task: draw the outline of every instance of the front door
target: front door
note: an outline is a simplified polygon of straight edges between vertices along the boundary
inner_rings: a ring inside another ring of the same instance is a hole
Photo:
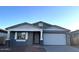
[[[40,32],[33,32],[33,44],[40,44]]]

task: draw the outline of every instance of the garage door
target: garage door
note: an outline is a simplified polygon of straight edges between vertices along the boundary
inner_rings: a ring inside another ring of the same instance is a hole
[[[66,45],[66,35],[64,34],[56,34],[48,33],[44,33],[44,44],[47,45]]]

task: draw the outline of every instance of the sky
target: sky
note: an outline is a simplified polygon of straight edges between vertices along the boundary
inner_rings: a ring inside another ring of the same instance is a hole
[[[71,31],[78,30],[79,28],[79,7],[77,6],[0,6],[0,28],[5,29],[7,27],[21,23],[25,22],[32,23],[40,21],[43,21],[53,25],[57,25],[71,30]]]

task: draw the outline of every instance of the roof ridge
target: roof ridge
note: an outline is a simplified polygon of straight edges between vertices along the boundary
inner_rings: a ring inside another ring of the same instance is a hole
[[[53,25],[44,21],[39,21],[37,22],[32,23],[32,24],[41,23],[39,22],[43,23],[50,25]]]

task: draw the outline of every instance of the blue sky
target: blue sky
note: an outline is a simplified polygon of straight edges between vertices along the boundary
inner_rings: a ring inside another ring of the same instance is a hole
[[[42,21],[55,25],[59,25],[60,26],[71,30],[75,30],[79,29],[79,7],[77,6],[72,7],[74,6],[49,6],[51,7],[47,6],[13,6],[15,7],[11,6],[0,6],[0,28],[4,28],[3,29],[12,25],[13,25],[25,22],[34,23],[32,22]]]

